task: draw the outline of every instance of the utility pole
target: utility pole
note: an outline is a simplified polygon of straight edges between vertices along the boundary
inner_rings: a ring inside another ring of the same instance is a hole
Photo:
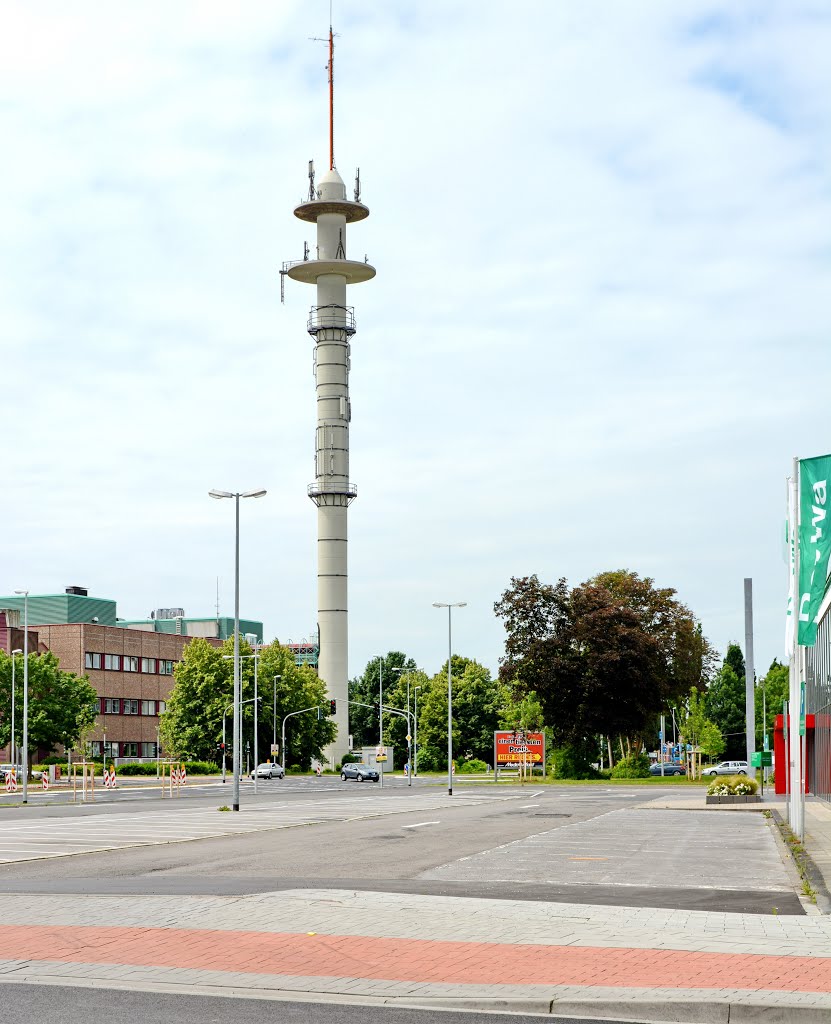
[[[746,740],[747,760],[750,765],[752,753],[756,751],[755,728],[755,677],[753,635],[753,613],[752,578],[744,578],[745,648],[746,686]]]

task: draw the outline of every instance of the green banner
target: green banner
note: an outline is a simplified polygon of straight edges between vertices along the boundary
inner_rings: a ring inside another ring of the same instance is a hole
[[[800,460],[799,489],[799,588],[798,643],[807,646],[814,646],[816,642],[818,613],[825,593],[831,549],[831,523],[828,518],[829,486],[831,482],[831,455]]]

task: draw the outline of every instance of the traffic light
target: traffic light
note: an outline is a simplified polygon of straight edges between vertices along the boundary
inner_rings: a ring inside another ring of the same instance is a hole
[[[329,703],[330,711],[330,715],[336,715],[336,699],[331,699]]]

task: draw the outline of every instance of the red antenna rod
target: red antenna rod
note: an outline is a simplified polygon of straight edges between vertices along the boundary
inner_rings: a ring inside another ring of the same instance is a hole
[[[333,124],[333,70],[334,54],[333,31],[330,23],[329,42],[329,61],[328,65],[329,77],[329,137],[330,159],[330,170],[334,170],[334,147]]]

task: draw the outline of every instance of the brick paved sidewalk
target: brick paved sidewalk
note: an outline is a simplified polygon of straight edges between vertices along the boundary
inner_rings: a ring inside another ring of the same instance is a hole
[[[149,983],[276,993],[339,993],[347,996],[409,1000],[550,1000],[620,1004],[647,998],[659,1005],[680,1001],[822,1008],[831,1016],[831,918],[722,914],[359,892],[297,890],[240,897],[134,897],[1,895],[0,904],[1,978],[9,981],[55,979],[141,986]]]

